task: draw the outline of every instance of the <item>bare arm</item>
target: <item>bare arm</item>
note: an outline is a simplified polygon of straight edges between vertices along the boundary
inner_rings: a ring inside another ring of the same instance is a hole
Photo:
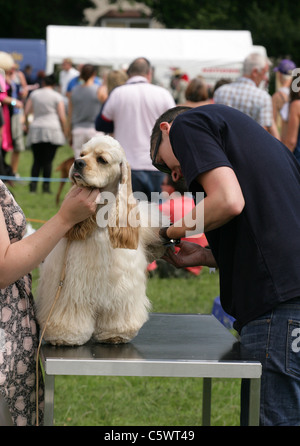
[[[33,106],[31,98],[29,97],[26,102],[25,107],[24,113],[25,117],[25,124],[28,128],[28,117],[32,112],[33,114]]]
[[[228,167],[220,167],[199,175],[197,179],[198,183],[201,184],[206,193],[206,197],[194,207],[192,211],[181,220],[167,230],[167,236],[176,239],[184,237],[187,231],[191,231],[202,226],[202,232],[213,230],[223,225],[242,212],[245,202],[239,183],[233,170]],[[204,225],[201,225],[201,221],[197,221],[197,218],[203,219]]]
[[[108,97],[108,94],[107,87],[104,83],[103,85],[101,85],[97,91],[97,96],[98,100],[102,103],[104,103]]]
[[[71,92],[68,97],[68,107],[67,126],[67,136],[69,144],[72,145],[72,96],[71,98],[72,94]]]
[[[204,225],[201,231],[209,231],[217,228],[227,223],[233,218],[241,213],[245,205],[244,198],[239,183],[233,170],[227,167],[220,167],[207,172],[199,176],[197,180],[203,187],[207,195],[188,215],[188,218],[184,218],[179,226],[178,223],[167,230],[167,236],[176,239],[184,237],[187,230],[191,230],[192,221],[195,221],[196,216],[203,216]],[[216,262],[211,250],[190,242],[181,242],[179,246],[180,250],[175,253],[172,249],[168,249],[163,259],[174,265],[178,268],[201,265],[211,267],[217,267]]]
[[[64,102],[62,101],[58,103],[57,107],[57,111],[61,125],[63,131],[66,138],[68,137],[68,131],[67,120],[65,110]]]
[[[296,101],[291,102],[289,110],[289,116],[286,136],[285,139],[285,144],[288,148],[289,150],[293,152],[296,146],[298,138],[299,127],[300,123],[300,101],[296,99]]]
[[[0,207],[0,288],[4,288],[11,284],[23,276],[31,271],[40,264],[70,228],[75,224],[87,218],[96,212],[96,198],[100,192],[97,189],[91,190],[74,187],[67,195],[56,215],[52,218],[33,234],[17,242],[11,244],[7,230],[2,210]]]

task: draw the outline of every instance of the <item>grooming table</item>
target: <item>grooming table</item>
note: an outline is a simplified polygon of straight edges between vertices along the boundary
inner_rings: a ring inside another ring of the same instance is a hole
[[[248,425],[259,425],[261,363],[249,357],[235,337],[212,315],[188,314],[167,314],[153,313],[147,322],[141,329],[137,337],[127,344],[112,345],[108,344],[100,344],[89,342],[83,346],[73,347],[57,347],[44,343],[41,349],[41,358],[45,374],[45,425],[53,425],[55,375],[62,375],[127,376],[194,377],[203,378],[202,415],[202,425],[210,425],[211,401],[211,378],[242,378],[247,379],[248,389],[241,402],[242,407],[246,406]]]

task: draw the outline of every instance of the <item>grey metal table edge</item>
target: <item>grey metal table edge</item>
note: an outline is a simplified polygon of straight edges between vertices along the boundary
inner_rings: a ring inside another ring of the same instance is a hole
[[[125,376],[172,377],[196,377],[203,378],[202,411],[202,425],[210,425],[211,407],[211,386],[212,378],[234,378],[247,379],[249,383],[248,425],[259,425],[260,387],[261,365],[258,361],[252,360],[184,360],[175,359],[166,360],[151,358],[151,360],[138,358],[122,359],[99,359],[95,358],[85,359],[72,359],[57,357],[46,357],[42,346],[40,357],[45,374],[45,402],[44,425],[53,426],[55,375]],[[168,316],[175,319],[184,318],[196,315],[180,314],[169,314],[160,313],[151,316]],[[223,325],[221,330],[228,331]],[[199,318],[210,315],[199,315]]]

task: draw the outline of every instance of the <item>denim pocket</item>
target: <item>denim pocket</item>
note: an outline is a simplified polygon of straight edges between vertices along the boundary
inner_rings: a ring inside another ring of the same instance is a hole
[[[268,354],[269,340],[269,336],[271,317],[270,313],[270,317],[266,316],[262,317],[250,322],[242,328],[241,333],[241,342],[247,350],[253,354],[256,358],[262,362],[266,358]]]
[[[300,321],[296,320],[289,320],[288,323],[287,346],[286,364],[286,368],[287,372],[300,378]]]

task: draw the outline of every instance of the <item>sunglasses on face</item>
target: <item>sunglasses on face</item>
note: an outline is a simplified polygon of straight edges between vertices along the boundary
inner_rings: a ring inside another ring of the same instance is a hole
[[[171,175],[172,171],[165,163],[162,163],[156,162],[156,158],[158,153],[159,147],[161,143],[162,139],[162,132],[160,131],[155,147],[152,160],[152,165],[158,169],[160,171],[167,174]]]

